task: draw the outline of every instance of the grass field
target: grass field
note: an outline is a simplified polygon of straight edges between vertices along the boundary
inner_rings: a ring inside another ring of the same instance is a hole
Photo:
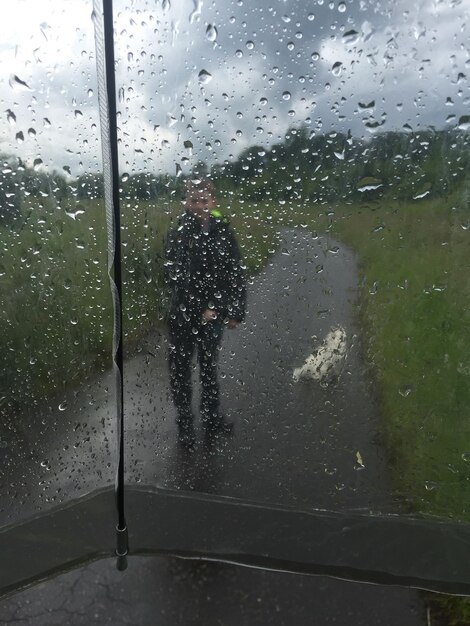
[[[360,210],[343,208],[337,210],[332,229],[342,241],[350,245],[359,255],[363,284],[361,296],[361,318],[366,338],[367,360],[371,365],[378,388],[388,449],[395,471],[397,490],[410,501],[412,510],[470,521],[470,312],[469,308],[470,284],[467,278],[470,264],[469,237],[465,216],[442,199],[399,206],[364,207]]]

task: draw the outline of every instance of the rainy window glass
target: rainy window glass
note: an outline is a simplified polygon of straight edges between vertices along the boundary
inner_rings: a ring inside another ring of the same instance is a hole
[[[295,506],[397,513],[421,512],[467,520],[469,466],[468,409],[468,248],[468,54],[465,4],[428,1],[415,6],[402,2],[207,2],[115,2],[118,109],[124,229],[125,324],[128,353],[126,403],[129,444],[129,482],[205,492]]]
[[[115,430],[109,405],[113,382],[109,376],[112,314],[106,270],[106,234],[102,196],[103,182],[97,108],[96,69],[90,4],[79,2],[57,3],[13,2],[3,16],[1,26],[1,105],[0,236],[1,245],[0,276],[2,306],[0,424],[0,526],[65,502],[113,482]]]
[[[116,0],[113,4],[122,250],[126,484],[136,504],[140,493],[201,494],[307,511],[328,510],[338,513],[413,515],[468,523],[470,441],[467,414],[470,398],[468,286],[469,184],[468,0],[426,0],[416,5],[401,1],[236,1]],[[114,379],[112,369],[113,310],[107,272],[107,242],[92,2],[14,2],[1,23],[2,119],[0,187],[2,334],[0,453],[2,525],[111,485],[117,462]]]

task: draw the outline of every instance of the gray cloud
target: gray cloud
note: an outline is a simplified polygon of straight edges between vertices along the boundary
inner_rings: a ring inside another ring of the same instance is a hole
[[[457,124],[460,116],[468,113],[470,60],[466,47],[470,0],[425,0],[411,7],[405,0],[329,2],[283,1],[231,1],[203,2],[199,13],[194,13],[194,4],[185,2],[162,2],[115,1],[117,82],[120,91],[119,112],[121,168],[128,171],[174,172],[178,163],[186,172],[198,157],[213,162],[236,157],[241,150],[254,143],[269,146],[281,140],[289,126],[307,122],[316,132],[343,131],[366,137],[374,132],[404,128],[449,127]],[[49,166],[71,165],[72,173],[99,166],[101,156],[97,123],[96,84],[91,3],[74,1],[46,4],[23,0],[24,11],[33,6],[26,28],[18,13],[7,20],[0,56],[6,77],[13,71],[35,89],[17,94],[4,79],[2,87],[4,110],[15,110],[17,125],[11,128],[4,113],[1,149],[31,158],[39,153]],[[26,138],[22,145],[17,144],[15,137],[21,126]],[[202,69],[211,74],[211,80],[203,83],[198,77]],[[31,139],[25,131],[36,123],[37,135]],[[44,128],[42,118],[49,117],[52,126]],[[184,148],[191,141],[193,149]]]

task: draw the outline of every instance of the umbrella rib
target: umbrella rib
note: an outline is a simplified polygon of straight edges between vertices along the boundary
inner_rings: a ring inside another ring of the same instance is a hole
[[[120,557],[126,556],[128,550],[127,527],[125,517],[124,494],[124,426],[122,304],[120,212],[118,151],[115,70],[113,34],[113,7],[112,0],[93,0],[93,19],[95,27],[95,41],[98,84],[98,92],[103,161],[104,190],[108,244],[108,273],[113,303],[113,362],[116,378],[116,409],[118,445],[118,461],[115,488],[118,517],[116,554]]]

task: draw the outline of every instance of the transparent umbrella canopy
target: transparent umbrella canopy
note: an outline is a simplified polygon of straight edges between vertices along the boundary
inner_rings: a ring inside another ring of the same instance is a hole
[[[1,281],[3,303],[1,424],[0,593],[5,594],[83,563],[116,555],[118,568],[125,569],[127,555],[166,555],[465,595],[470,592],[468,503],[470,448],[468,426],[468,248],[469,130],[465,7],[459,3],[425,3],[414,9],[398,3],[249,3],[226,1],[211,5],[114,1],[35,3],[15,2],[2,26],[3,136],[0,188]]]

